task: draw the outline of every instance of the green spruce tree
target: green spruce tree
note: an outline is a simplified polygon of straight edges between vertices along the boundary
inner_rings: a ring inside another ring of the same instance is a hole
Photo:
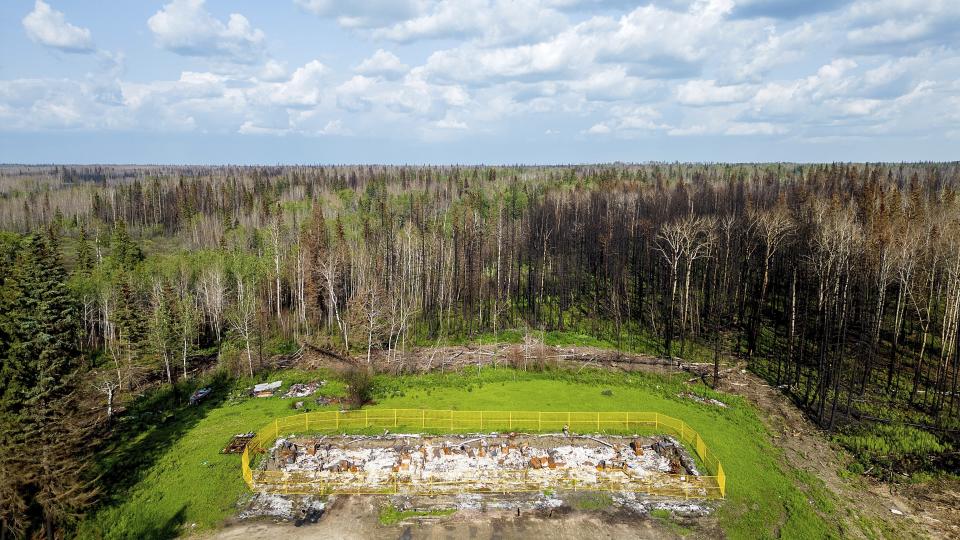
[[[0,460],[4,474],[0,475],[0,529],[15,536],[62,537],[64,529],[79,515],[95,494],[91,484],[85,480],[89,461],[89,434],[92,427],[84,408],[79,406],[81,376],[85,367],[79,348],[81,325],[78,305],[67,286],[67,273],[46,237],[32,235],[13,264],[11,275],[3,281],[2,301],[4,305],[2,323],[5,346],[0,378]]]

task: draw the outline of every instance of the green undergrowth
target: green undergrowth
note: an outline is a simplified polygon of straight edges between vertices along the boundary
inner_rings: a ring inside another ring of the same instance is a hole
[[[664,509],[655,509],[650,511],[650,517],[662,526],[678,536],[684,537],[694,532],[693,529],[690,528],[677,521],[671,511]]]
[[[850,450],[857,459],[848,468],[851,473],[865,473],[864,467],[875,467],[882,470],[898,470],[915,471],[913,474],[921,478],[929,474],[922,471],[930,455],[941,454],[951,449],[950,445],[939,440],[937,436],[927,431],[909,426],[892,424],[870,424],[857,426],[835,436],[835,440]]]
[[[824,538],[841,536],[829,494],[813,480],[785,467],[781,451],[774,447],[755,410],[741,398],[701,388],[697,392],[729,404],[726,409],[677,396],[688,389],[679,377],[604,372],[599,370],[526,372],[503,368],[485,368],[480,371],[395,377],[377,376],[371,408],[417,408],[471,410],[610,411],[651,411],[682,419],[701,434],[710,450],[721,460],[727,475],[727,500],[716,505],[719,522],[730,538]],[[233,382],[217,379],[213,396],[196,408],[185,405],[190,388],[160,392],[141,401],[142,412],[131,411],[137,420],[124,422],[112,446],[103,450],[99,462],[109,497],[82,524],[76,535],[82,538],[169,537],[179,533],[209,529],[220,525],[249,495],[240,475],[240,456],[218,454],[232,434],[260,429],[274,418],[298,413],[291,408],[293,401],[305,401],[312,410],[321,410],[312,399],[248,398],[241,391],[254,381]],[[285,388],[293,382],[324,378],[323,374],[296,371],[276,373],[258,378],[258,382],[283,379]],[[332,381],[321,390],[326,394],[343,394],[343,385]]]
[[[449,516],[455,513],[457,509],[439,509],[417,510],[401,510],[392,505],[386,505],[380,509],[379,517],[379,522],[383,525],[392,525],[410,518],[421,517],[440,517]]]
[[[495,343],[504,344],[522,344],[526,336],[550,346],[565,347],[590,347],[608,349],[618,349],[626,353],[644,354],[654,356],[662,356],[665,348],[661,339],[641,330],[627,331],[621,333],[619,344],[615,333],[608,329],[600,329],[596,331],[586,328],[578,330],[553,330],[549,331],[509,329],[495,333],[490,332],[442,338],[438,340],[420,337],[414,340],[414,344],[420,346],[455,345],[489,346]],[[692,361],[704,362],[713,360],[713,351],[703,344],[689,339],[682,346],[678,340],[673,344],[672,351],[673,355]]]
[[[608,493],[600,492],[588,492],[575,497],[572,503],[573,507],[579,510],[589,511],[607,508],[613,505],[613,499]]]

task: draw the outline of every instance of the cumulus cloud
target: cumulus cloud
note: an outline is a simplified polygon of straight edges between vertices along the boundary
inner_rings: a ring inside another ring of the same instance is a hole
[[[761,17],[780,19],[794,19],[800,17],[839,9],[850,3],[852,0],[738,0],[731,16],[742,18]]]
[[[609,120],[595,124],[582,133],[590,135],[603,135],[614,134],[621,137],[629,137],[654,131],[668,130],[672,127],[659,121],[661,113],[652,107],[648,106],[624,105],[617,105],[610,108],[611,117]]]
[[[416,0],[354,0],[345,2],[336,0],[295,0],[295,3],[303,9],[316,15],[335,19],[344,28],[366,28],[387,25],[414,17],[423,10],[423,2]]]
[[[890,52],[896,54],[919,51],[928,46],[940,46],[955,47],[960,37],[960,3],[952,0],[860,0],[850,7],[843,21],[848,28],[846,34],[848,50],[864,53]]]
[[[153,34],[156,42],[159,46],[174,53],[187,56],[217,57],[241,64],[258,62],[262,57],[265,44],[265,35],[261,30],[253,28],[246,17],[237,13],[230,14],[226,23],[215,18],[204,8],[204,0],[173,0],[148,19],[148,26]]]
[[[547,37],[569,25],[567,17],[541,0],[441,0],[417,16],[374,31],[374,37],[400,42],[408,42],[420,39],[479,37],[483,42],[500,44],[526,41],[530,39]]]
[[[70,53],[91,53],[95,51],[91,33],[89,29],[76,26],[67,22],[64,13],[56,10],[42,0],[36,0],[34,9],[22,19],[23,26],[28,36],[32,41],[51,48]]]
[[[820,140],[935,131],[942,135],[956,131],[958,95],[960,3],[944,0],[770,0],[655,0],[640,4],[617,0],[359,0],[355,2],[295,0],[301,9],[339,24],[329,44],[376,51],[348,66],[332,60],[335,50],[317,51],[317,61],[266,55],[266,36],[242,15],[211,14],[203,0],[168,0],[147,22],[157,46],[181,55],[210,58],[209,67],[182,67],[179,77],[157,80],[124,81],[120,71],[68,80],[54,77],[0,81],[0,124],[7,130],[70,129],[184,131],[258,135],[346,135],[447,140],[491,133],[508,140],[539,135],[560,143],[567,138],[601,145],[621,139],[703,135]],[[109,55],[94,48],[89,30],[68,24],[64,16],[40,0],[22,23],[30,38],[53,49]]]
[[[737,85],[718,86],[714,80],[690,80],[678,86],[676,92],[678,102],[683,105],[698,106],[722,104],[742,102],[749,98],[752,90],[752,86],[743,84]]]
[[[357,73],[368,75],[376,75],[388,77],[394,77],[402,74],[409,70],[409,66],[405,64],[393,53],[379,48],[372,56],[363,60],[354,70]]]

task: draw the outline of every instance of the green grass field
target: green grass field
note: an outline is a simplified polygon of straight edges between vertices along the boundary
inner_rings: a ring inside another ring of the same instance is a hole
[[[754,409],[738,397],[708,392],[731,406],[723,409],[676,397],[682,386],[677,380],[651,375],[626,375],[598,371],[533,373],[491,368],[460,374],[435,374],[377,379],[375,407],[477,410],[654,411],[683,419],[701,435],[723,464],[727,474],[727,500],[719,504],[718,518],[730,538],[819,538],[843,536],[830,495],[815,479],[784,468],[780,451],[773,446]],[[241,397],[240,390],[251,382],[231,383],[225,379],[214,380],[215,395],[199,407],[183,406],[190,389],[163,393],[141,401],[117,439],[122,441],[104,453],[100,462],[107,496],[99,509],[80,524],[77,535],[84,538],[170,537],[178,533],[215,528],[249,495],[241,479],[239,456],[218,454],[232,434],[258,429],[276,417],[293,414],[292,399]],[[322,375],[286,371],[260,380],[284,379],[284,386]],[[342,386],[334,382],[323,389],[323,393],[342,393]],[[152,410],[165,410],[159,414],[146,414]]]

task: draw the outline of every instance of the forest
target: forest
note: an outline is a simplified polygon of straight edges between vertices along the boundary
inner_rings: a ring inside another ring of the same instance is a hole
[[[557,331],[605,339],[619,350],[711,363],[714,385],[728,359],[737,359],[786,394],[832,438],[863,459],[858,469],[887,480],[901,473],[957,471],[960,426],[960,164],[706,164],[654,163],[575,166],[288,166],[266,167],[2,166],[0,173],[0,462],[9,473],[0,476],[0,527],[16,534],[72,519],[98,495],[85,461],[127,406],[148,391],[216,370],[236,377],[253,376],[277,358],[307,347],[364,360],[387,359],[397,374],[406,371],[406,357],[413,348],[455,342],[489,342]],[[39,459],[23,457],[37,447],[44,449]]]

